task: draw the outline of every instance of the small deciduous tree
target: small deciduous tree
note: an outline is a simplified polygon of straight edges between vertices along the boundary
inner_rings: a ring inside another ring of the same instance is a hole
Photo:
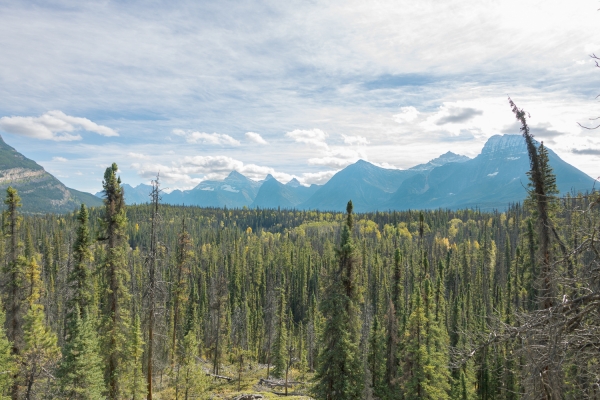
[[[28,269],[27,274],[30,286],[30,295],[28,298],[29,309],[24,319],[23,335],[24,345],[22,354],[19,358],[21,362],[21,375],[23,379],[25,387],[25,398],[29,399],[33,397],[35,392],[34,385],[40,376],[51,376],[51,371],[60,357],[60,350],[57,344],[57,336],[45,323],[45,319],[44,306],[39,302],[42,288],[42,283],[40,279],[40,269],[35,260],[31,260],[28,264]]]

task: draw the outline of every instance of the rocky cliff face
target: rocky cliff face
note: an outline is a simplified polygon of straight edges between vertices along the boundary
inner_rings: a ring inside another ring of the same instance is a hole
[[[98,206],[102,204],[101,200],[89,194],[70,189],[32,160],[27,158],[5,143],[0,136],[0,195],[2,197],[7,187],[11,186],[17,190],[22,201],[22,207],[20,211],[24,213],[40,213],[53,212],[60,213],[72,211],[84,203],[89,206]]]

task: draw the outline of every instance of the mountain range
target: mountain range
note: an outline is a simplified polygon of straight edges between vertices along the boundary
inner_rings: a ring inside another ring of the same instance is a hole
[[[338,172],[324,185],[303,186],[296,178],[284,185],[269,174],[263,181],[255,181],[233,170],[224,180],[205,180],[191,190],[176,190],[170,193],[163,193],[162,203],[169,204],[208,207],[314,209],[325,211],[343,211],[348,200],[352,199],[356,212],[448,208],[453,209],[478,207],[483,210],[504,209],[510,203],[525,200],[528,180],[529,160],[524,139],[519,135],[496,135],[489,138],[479,155],[474,159],[448,152],[426,163],[403,170],[382,168],[362,159]],[[0,138],[0,191],[11,185],[18,190],[23,200],[23,212],[35,213],[71,211],[82,203],[92,206],[102,205],[102,191],[93,195],[68,188],[39,165],[19,153]],[[592,191],[595,180],[564,161],[548,148],[549,162],[557,178],[557,185],[561,193]],[[127,204],[148,203],[151,186],[142,183],[135,187],[123,184]]]
[[[356,212],[396,210],[449,208],[453,209],[478,207],[483,210],[504,209],[510,203],[525,200],[528,180],[529,160],[524,139],[519,135],[496,135],[489,138],[479,155],[472,159],[449,152],[426,163],[404,170],[381,168],[362,159],[338,172],[324,185],[303,186],[295,179],[283,185],[269,174],[264,181],[254,181],[233,170],[223,181],[204,181],[193,189],[165,194],[162,199],[163,203],[201,206],[238,208],[243,207],[313,209],[333,211],[343,211],[347,201],[352,199]],[[594,180],[581,171],[562,160],[556,153],[548,149],[550,164],[556,175],[560,193],[586,191],[593,189]],[[125,185],[127,203],[148,203],[150,186],[140,185],[134,188]]]

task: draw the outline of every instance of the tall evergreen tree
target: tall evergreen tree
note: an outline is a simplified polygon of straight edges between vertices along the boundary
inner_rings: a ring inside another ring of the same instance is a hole
[[[286,298],[285,281],[279,289],[280,293],[280,297],[278,305],[275,340],[273,347],[273,375],[278,378],[282,378],[285,374],[288,356],[287,351],[288,333],[286,325],[287,321],[287,307]]]
[[[188,277],[190,273],[189,262],[193,255],[191,248],[191,241],[190,236],[185,227],[185,217],[182,221],[181,232],[178,237],[176,260],[176,267],[175,276],[173,284],[173,302],[172,333],[172,347],[171,351],[172,357],[172,362],[174,362],[176,357],[176,350],[179,333],[182,326],[182,309],[187,300],[188,291],[187,289]]]
[[[369,341],[369,347],[368,362],[371,375],[371,385],[375,396],[380,399],[385,398],[388,392],[388,388],[386,382],[386,371],[385,336],[384,331],[379,323],[378,315],[375,315]]]
[[[16,189],[9,186],[6,191],[7,194],[4,202],[6,209],[3,214],[4,226],[4,234],[7,239],[8,245],[7,261],[3,270],[5,278],[3,287],[4,291],[6,310],[6,321],[5,323],[8,340],[12,343],[12,355],[15,359],[20,356],[23,346],[23,305],[25,297],[24,284],[25,280],[24,273],[24,268],[25,260],[19,256],[19,248],[18,244],[19,226],[21,219],[18,213],[18,208],[21,207],[21,200]],[[19,398],[19,379],[18,370],[16,370],[12,378],[13,386],[11,390],[11,399],[16,400]]]
[[[403,296],[402,265],[401,267],[402,255],[399,249],[396,248],[394,258],[394,271],[392,285],[392,300],[390,298],[387,315],[387,325],[386,362],[385,381],[387,382],[389,393],[395,395],[398,391],[398,350],[398,346],[400,337],[403,333],[399,324],[399,320],[402,316],[404,307]]]
[[[71,322],[69,338],[63,350],[63,357],[57,374],[61,397],[70,400],[99,400],[105,398],[104,394],[105,390],[99,344],[96,325],[91,314],[85,309],[81,318],[79,313],[74,313],[74,318]]]
[[[83,310],[89,307],[92,295],[89,268],[88,264],[92,258],[90,247],[91,242],[88,224],[88,210],[83,203],[77,216],[78,224],[75,241],[73,247],[73,267],[69,273],[68,280],[72,293],[68,301],[67,328],[74,325],[68,321],[80,318]],[[67,332],[67,342],[69,336]]]
[[[88,224],[88,211],[83,203],[77,215],[78,224],[73,249],[73,267],[69,273],[67,283],[70,287],[71,293],[67,303],[66,327],[65,344],[63,348],[63,358],[58,370],[59,384],[61,395],[70,399],[103,399],[104,384],[102,373],[102,366],[99,351],[99,345],[96,331],[97,327],[93,316],[89,314],[92,296],[92,287],[88,264],[92,257],[90,247],[91,241]]]
[[[360,332],[359,307],[362,298],[357,280],[357,263],[355,253],[355,247],[352,239],[353,217],[353,206],[351,201],[348,201],[346,222],[342,231],[340,248],[337,252],[339,269],[333,271],[333,275],[322,304],[324,314],[326,321],[323,331],[323,343],[324,347],[319,357],[319,363],[315,379],[316,383],[313,390],[315,397],[328,400],[332,399],[347,400],[361,398],[364,384],[363,367],[359,349]]]
[[[127,304],[131,296],[125,283],[129,281],[126,259],[127,243],[126,227],[127,219],[125,211],[124,194],[120,179],[116,174],[119,167],[114,163],[105,171],[103,184],[104,194],[104,213],[102,217],[102,225],[104,232],[104,236],[100,238],[106,242],[106,255],[102,269],[107,297],[104,301],[103,335],[105,342],[103,346],[106,363],[106,379],[108,383],[109,391],[108,395],[110,399],[121,399],[123,389],[124,363],[126,356],[127,337],[129,333],[129,316]]]

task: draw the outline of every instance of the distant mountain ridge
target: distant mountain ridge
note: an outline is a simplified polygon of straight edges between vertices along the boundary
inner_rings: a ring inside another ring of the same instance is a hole
[[[68,188],[36,162],[26,157],[4,142],[0,135],[0,191],[5,192],[9,185],[18,190],[22,205],[20,212],[27,213],[42,213],[53,212],[58,213],[71,212],[83,203],[89,206],[97,206],[102,205],[102,200],[91,194]],[[0,203],[1,207],[4,207],[4,203]]]
[[[448,152],[432,160],[425,164],[421,164],[410,168],[410,170],[419,171],[429,171],[435,168],[451,162],[464,162],[470,160],[470,158],[466,156],[456,154],[452,152],[448,151]]]
[[[457,208],[477,207],[483,210],[504,209],[509,203],[524,201],[528,180],[529,160],[523,136],[518,135],[496,135],[489,138],[479,155],[472,159],[468,157],[448,152],[424,164],[420,164],[405,170],[387,169],[379,167],[364,160],[360,160],[338,172],[324,185],[303,186],[295,178],[285,185],[269,175],[261,182],[250,180],[234,170],[224,181],[204,181],[192,190],[172,192],[163,196],[163,203],[218,207],[243,207],[313,209],[336,211],[343,211],[346,203],[351,199],[357,212],[416,209]],[[592,178],[564,161],[549,148],[550,164],[557,177],[557,184],[561,193],[592,190],[594,182]],[[135,188],[125,187],[126,202],[148,202],[149,185],[141,185]],[[137,194],[146,191],[144,197]]]

